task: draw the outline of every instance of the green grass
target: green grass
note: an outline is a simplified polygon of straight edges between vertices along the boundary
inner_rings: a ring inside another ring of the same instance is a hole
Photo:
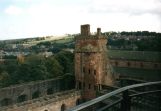
[[[152,61],[161,62],[161,52],[157,52],[145,51],[129,51],[115,50],[108,50],[108,54],[110,58],[115,59],[122,59],[133,60],[148,61]]]
[[[49,42],[47,41],[52,42],[63,44],[71,42],[75,39],[74,38],[73,36],[65,36],[61,37],[57,37],[53,38],[55,37],[48,39],[38,41],[34,41],[28,42],[28,44],[32,44],[35,45],[42,42]]]
[[[57,39],[59,40],[54,40],[55,43],[65,44],[66,43],[73,42],[75,40],[71,37],[66,37],[68,38]]]
[[[144,78],[146,80],[161,80],[161,70],[148,69],[144,69],[130,68],[125,68],[117,67],[113,67],[114,72],[119,73],[121,75],[130,77],[128,76],[138,78]]]

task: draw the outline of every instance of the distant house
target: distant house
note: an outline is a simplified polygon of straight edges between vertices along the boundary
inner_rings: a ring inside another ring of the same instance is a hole
[[[13,49],[17,48],[17,44],[8,44],[7,47]]]
[[[74,49],[68,48],[66,48],[62,50],[67,51],[68,51],[72,53],[74,52]]]
[[[53,55],[53,53],[51,52],[46,52],[48,51],[44,52],[40,52],[39,55],[43,55],[45,57],[49,57]]]

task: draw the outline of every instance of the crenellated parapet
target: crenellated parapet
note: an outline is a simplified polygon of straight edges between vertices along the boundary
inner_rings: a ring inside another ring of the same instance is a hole
[[[110,66],[107,56],[107,50],[106,46],[107,42],[107,37],[101,34],[101,28],[97,28],[97,33],[94,35],[93,36],[90,32],[90,25],[88,24],[84,24],[86,25],[81,25],[81,34],[76,36],[75,39],[75,69],[76,83],[76,87],[83,90],[83,98],[88,100],[89,99],[95,98],[96,94],[96,91],[101,90],[101,86],[106,84],[107,85],[112,85],[113,83],[112,77],[110,71],[109,64]]]
[[[90,27],[87,23],[86,25],[81,25],[81,34],[76,36],[75,37],[75,43],[76,41],[75,48],[75,52],[82,53],[97,53],[106,51],[107,37],[103,35],[101,35],[101,28],[97,28],[97,33],[94,35],[93,36],[90,32]]]
[[[96,40],[101,39],[107,39],[107,37],[101,34],[101,28],[97,28],[97,33],[93,35],[92,33],[91,35],[90,29],[90,25],[88,24],[84,25],[81,25],[81,29],[80,27],[81,31],[81,34],[77,35],[75,38],[75,40],[85,40],[92,39]]]
[[[55,94],[55,93],[67,90],[73,89],[75,88],[74,77],[70,75],[65,75],[65,76],[60,77],[52,79],[45,80],[33,82],[28,83],[24,84],[16,85],[0,89],[0,107],[9,106],[10,106],[14,105],[18,103],[22,103],[26,101],[28,101],[35,100],[35,99],[50,95]],[[66,80],[66,77],[68,76],[68,80]]]
[[[59,111],[63,109],[66,110],[72,107],[76,106],[76,105],[81,98],[81,92],[74,89],[75,90],[69,90],[61,92],[53,93],[55,94],[45,96],[35,99],[29,101],[25,101],[20,103],[16,103],[15,105],[6,106],[2,107],[0,107],[0,111]]]

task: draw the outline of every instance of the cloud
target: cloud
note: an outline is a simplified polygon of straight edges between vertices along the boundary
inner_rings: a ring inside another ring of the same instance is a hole
[[[93,1],[90,8],[89,9],[89,13],[101,13],[105,14],[110,13],[125,13],[131,15],[140,15],[148,13],[152,14],[156,14],[158,15],[160,13],[161,9],[161,1],[159,0],[120,0],[122,1],[118,0],[93,0]]]
[[[10,6],[5,9],[5,13],[11,15],[19,15],[23,12],[22,8],[15,6],[12,5]]]
[[[88,9],[88,13],[93,15],[101,17],[105,19],[96,19],[99,20],[100,24],[107,29],[111,30],[120,31],[124,30],[128,31],[147,30],[152,31],[156,31],[160,32],[161,26],[161,21],[160,23],[161,15],[161,0],[91,0],[91,4],[89,8]],[[95,17],[93,18],[97,18],[99,17]]]
[[[161,15],[161,0],[82,0],[80,1],[70,0],[69,1],[63,0],[11,0],[9,1],[14,1],[6,6],[9,6],[5,10],[6,15],[0,18],[3,22],[0,23],[0,27],[3,31],[0,32],[2,37],[2,33],[6,33],[3,37],[15,36],[24,37],[36,36],[61,34],[70,33],[79,33],[80,31],[79,26],[82,24],[91,24],[91,32],[96,31],[96,27],[101,27],[103,32],[106,31],[134,31],[143,30],[156,31],[160,32],[161,26],[161,21],[160,23]],[[20,16],[14,16],[16,15],[22,15]],[[13,28],[8,28],[12,26]],[[7,16],[10,15],[10,17]],[[14,27],[13,26],[14,23]]]

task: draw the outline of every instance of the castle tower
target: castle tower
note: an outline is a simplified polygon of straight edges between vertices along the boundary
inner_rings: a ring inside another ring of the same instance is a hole
[[[96,91],[101,90],[102,85],[112,85],[113,83],[111,72],[110,73],[109,61],[107,57],[107,50],[106,46],[107,42],[107,38],[105,36],[101,35],[101,29],[99,28],[97,28],[97,34],[95,35],[91,35],[90,32],[90,25],[88,24],[84,25],[81,25],[81,34],[75,37],[75,68],[76,84],[76,88],[82,90],[82,97],[87,100],[92,99],[96,97]]]

